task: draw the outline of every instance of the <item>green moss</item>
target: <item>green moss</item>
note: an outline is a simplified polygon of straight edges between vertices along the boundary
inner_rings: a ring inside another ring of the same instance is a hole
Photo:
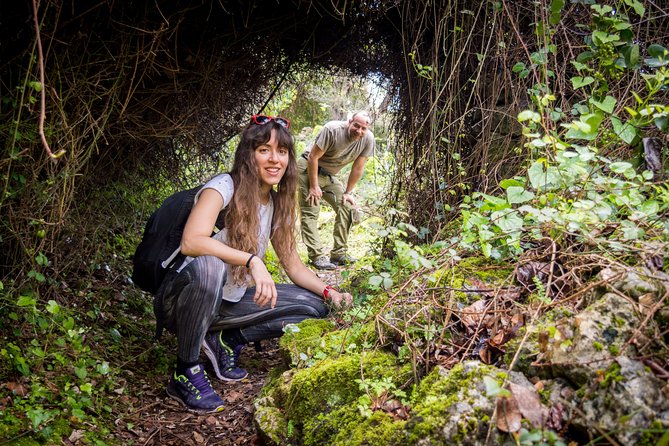
[[[305,446],[326,444],[334,446],[398,446],[406,444],[403,432],[405,421],[401,420],[395,420],[385,412],[377,411],[367,418],[363,417],[354,406],[345,406],[327,414],[322,414],[305,424],[303,438]]]
[[[624,377],[620,374],[621,366],[617,362],[613,362],[608,368],[604,374],[602,381],[600,383],[600,388],[606,388],[610,386],[615,382],[619,382],[623,381]]]
[[[430,437],[439,438],[441,428],[445,419],[449,419],[449,411],[454,404],[466,402],[467,389],[472,389],[481,381],[482,377],[491,373],[492,369],[482,364],[469,368],[462,364],[458,364],[449,371],[436,368],[422,380],[413,398],[414,404],[411,418],[407,423],[408,443],[412,444],[421,439]],[[462,418],[464,423],[458,426],[458,435],[465,435],[469,432],[483,428],[486,423],[478,421],[491,414],[482,412],[474,408],[470,416]],[[445,439],[446,444],[457,444],[457,438]]]
[[[604,348],[603,344],[597,341],[593,341],[593,347],[598,351],[602,351]]]
[[[374,380],[384,376],[390,376],[397,382],[405,382],[410,376],[411,371],[409,367],[397,368],[396,359],[392,354],[376,351],[368,352],[349,354],[336,358],[329,358],[321,361],[310,368],[297,371],[291,383],[286,414],[290,419],[303,420],[320,413],[327,413],[342,405],[351,404],[357,400],[360,394],[359,388],[355,380],[360,378],[361,372],[366,379]]]

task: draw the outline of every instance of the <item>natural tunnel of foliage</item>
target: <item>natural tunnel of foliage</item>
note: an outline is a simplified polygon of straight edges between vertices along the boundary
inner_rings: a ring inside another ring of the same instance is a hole
[[[199,156],[224,162],[229,155],[223,144],[236,134],[250,113],[261,111],[272,95],[304,73],[330,70],[360,76],[376,74],[385,80],[389,94],[380,110],[391,118],[394,140],[393,149],[398,164],[388,205],[408,210],[409,221],[437,236],[451,209],[465,193],[493,189],[501,178],[510,177],[527,155],[519,143],[520,129],[514,117],[531,103],[532,92],[548,85],[560,86],[558,103],[571,104],[583,94],[567,85],[575,70],[568,62],[585,48],[580,24],[592,21],[588,2],[561,2],[373,1],[235,1],[117,2],[105,0],[92,5],[84,2],[44,0],[35,5],[44,62],[44,89],[40,83],[40,49],[37,43],[32,2],[3,2],[2,9],[4,39],[0,49],[0,77],[3,193],[1,200],[3,250],[0,265],[3,275],[31,270],[37,252],[47,252],[58,272],[73,266],[70,254],[87,252],[86,237],[74,237],[65,227],[81,228],[81,217],[74,203],[86,203],[90,195],[133,173],[138,190],[160,178],[179,183],[183,166]],[[647,42],[667,41],[669,17],[650,2],[646,21],[633,38],[644,50]],[[636,71],[608,80],[610,92],[642,90],[643,82]],[[66,151],[59,159],[50,159],[37,134],[42,93],[45,98],[45,134],[53,152]],[[114,233],[116,222],[109,221],[105,229]],[[542,32],[536,23],[554,23]],[[545,70],[548,59],[557,70]]]

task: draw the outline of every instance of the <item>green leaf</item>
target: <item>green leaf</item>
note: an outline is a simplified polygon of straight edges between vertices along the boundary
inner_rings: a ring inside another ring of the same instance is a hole
[[[44,254],[40,252],[35,258],[36,263],[41,266],[47,266],[48,264],[48,259]]]
[[[526,68],[525,64],[521,62],[517,62],[512,68],[512,70],[515,74],[516,73],[520,72]]]
[[[580,76],[576,76],[571,78],[572,85],[574,89],[577,89],[590,84],[594,82],[594,78],[590,76],[582,77]]]
[[[637,0],[625,0],[625,3],[629,6],[633,8],[637,15],[641,16],[642,18],[645,13],[645,8],[642,3]]]
[[[615,173],[623,174],[626,170],[633,167],[631,163],[625,162],[614,162],[610,164],[609,165],[609,169]]]
[[[538,160],[537,162],[533,163],[528,170],[528,177],[533,187],[538,190],[550,186],[556,186],[560,184],[560,175],[556,168],[550,166],[544,169],[544,164]]]
[[[491,213],[491,219],[497,227],[498,226],[503,232],[508,233],[519,231],[523,228],[524,220],[516,210],[508,211],[504,210]]]
[[[647,49],[648,54],[652,57],[659,59],[663,59],[668,57],[669,53],[666,48],[658,44],[651,44]]]
[[[522,187],[524,186],[524,182],[516,179],[505,179],[501,181],[500,181],[499,185],[504,189],[506,189],[511,186],[517,186]]]
[[[518,116],[518,120],[519,122],[523,122],[529,120],[533,122],[540,122],[541,118],[539,114],[531,110],[525,110],[521,112],[520,112]]]
[[[573,122],[561,125],[568,128],[569,130],[565,136],[566,138],[592,140],[596,138],[599,126],[604,118],[604,114],[598,112],[582,115],[578,121],[571,121]]]
[[[24,296],[20,296],[16,304],[20,307],[31,307],[36,305],[36,301],[32,296],[28,296],[22,295]]]
[[[634,126],[629,123],[623,123],[620,118],[616,116],[612,116],[611,120],[615,134],[622,140],[626,143],[631,145],[637,136],[637,130]]]
[[[506,189],[507,195],[507,200],[509,204],[524,203],[530,201],[534,198],[534,193],[525,190],[524,187],[518,186],[511,186]]]
[[[494,397],[498,396],[507,397],[511,396],[511,392],[507,389],[503,389],[498,382],[489,376],[485,376],[483,379],[486,387],[486,395],[489,397]]]
[[[616,41],[620,40],[620,36],[617,34],[610,34],[603,31],[595,30],[592,34],[592,38],[596,45],[601,46],[607,43]]]
[[[571,61],[572,64],[579,72],[584,70],[587,71],[591,71],[591,69],[585,64],[575,61]]]
[[[41,92],[43,87],[41,83],[41,82],[36,81],[32,81],[28,83],[29,86],[37,92]]]
[[[87,371],[85,366],[75,366],[74,369],[76,376],[81,379],[85,379],[87,375]]]
[[[54,314],[58,314],[60,311],[60,307],[58,303],[54,300],[49,300],[46,308],[49,313]]]
[[[598,101],[593,98],[590,98],[589,102],[593,105],[605,112],[610,114],[613,113],[617,101],[614,97],[607,95],[602,102]]]
[[[633,44],[625,47],[622,52],[625,58],[626,66],[629,68],[633,68],[639,66],[640,56],[639,44]]]

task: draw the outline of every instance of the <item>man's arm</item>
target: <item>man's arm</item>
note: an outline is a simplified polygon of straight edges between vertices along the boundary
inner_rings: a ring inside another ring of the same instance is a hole
[[[349,202],[352,206],[356,206],[356,202],[351,194],[357,183],[362,176],[364,171],[364,167],[369,157],[359,156],[354,162],[351,169],[347,182],[346,189],[342,197],[343,203]]]
[[[309,182],[309,193],[307,199],[312,206],[316,206],[322,197],[322,191],[318,182],[318,175],[319,159],[326,153],[316,144],[314,144],[311,149],[307,161],[307,171]]]

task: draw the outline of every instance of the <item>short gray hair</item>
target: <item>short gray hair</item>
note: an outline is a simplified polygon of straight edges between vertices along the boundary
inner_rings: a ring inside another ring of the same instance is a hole
[[[358,110],[360,111],[355,111],[351,116],[350,120],[352,121],[356,116],[360,116],[365,118],[367,122],[368,126],[372,121],[370,116],[368,112],[364,110]]]

